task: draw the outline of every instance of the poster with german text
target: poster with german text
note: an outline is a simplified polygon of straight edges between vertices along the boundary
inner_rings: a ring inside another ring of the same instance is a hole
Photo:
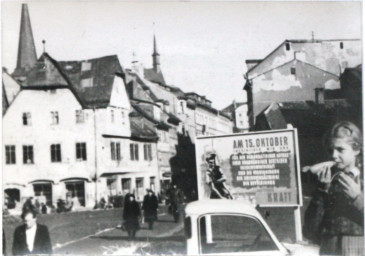
[[[236,200],[246,200],[261,206],[297,206],[302,204],[299,170],[299,160],[298,143],[296,129],[281,130],[236,134],[217,136],[197,137],[196,142],[197,171],[199,199],[210,198],[224,198]]]

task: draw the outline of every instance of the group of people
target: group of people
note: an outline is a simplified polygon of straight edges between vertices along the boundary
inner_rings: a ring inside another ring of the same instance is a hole
[[[305,221],[303,230],[304,236],[316,243],[320,246],[320,255],[350,255],[357,256],[364,255],[364,208],[363,185],[362,146],[363,141],[361,131],[357,126],[350,122],[340,122],[333,126],[326,136],[326,145],[332,161],[317,164],[311,167],[310,171],[318,176],[318,185],[315,190],[305,214]]]
[[[128,238],[133,239],[140,228],[141,210],[139,204],[136,200],[134,194],[129,193],[125,197],[124,207],[123,212],[123,221],[124,219],[123,225],[124,229],[128,232]],[[153,225],[157,218],[158,199],[154,193],[151,189],[147,189],[147,193],[144,197],[143,203],[142,207],[144,216],[143,216],[146,223],[148,223],[148,227],[151,231],[153,229]]]

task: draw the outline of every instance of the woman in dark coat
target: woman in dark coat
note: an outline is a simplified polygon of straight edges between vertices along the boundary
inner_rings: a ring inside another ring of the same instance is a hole
[[[158,202],[157,198],[153,192],[152,190],[148,189],[147,192],[148,193],[144,198],[143,204],[144,216],[145,220],[149,225],[149,229],[152,230],[153,228],[153,222],[157,220],[157,214]]]
[[[141,214],[139,204],[136,202],[135,197],[132,193],[126,196],[126,198],[123,212],[124,226],[128,233],[129,238],[134,238],[138,229],[140,228],[139,225],[139,218]]]

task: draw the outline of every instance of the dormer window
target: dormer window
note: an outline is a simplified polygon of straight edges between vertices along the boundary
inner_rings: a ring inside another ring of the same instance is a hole
[[[86,71],[91,70],[91,62],[82,62],[81,65],[81,71]]]
[[[84,87],[92,87],[93,85],[93,79],[92,77],[90,78],[86,78],[81,80],[81,86]]]

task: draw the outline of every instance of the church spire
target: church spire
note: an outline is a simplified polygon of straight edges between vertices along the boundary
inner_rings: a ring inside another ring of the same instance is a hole
[[[154,34],[154,40],[153,42],[154,46],[153,55],[152,53],[153,61],[153,68],[155,72],[160,72],[160,56],[157,50],[156,36]]]
[[[36,51],[33,37],[30,19],[28,8],[27,4],[22,4],[21,18],[21,22],[19,36],[18,52],[17,61],[17,65],[13,75],[16,76],[24,76],[27,71],[36,63],[37,59]]]

